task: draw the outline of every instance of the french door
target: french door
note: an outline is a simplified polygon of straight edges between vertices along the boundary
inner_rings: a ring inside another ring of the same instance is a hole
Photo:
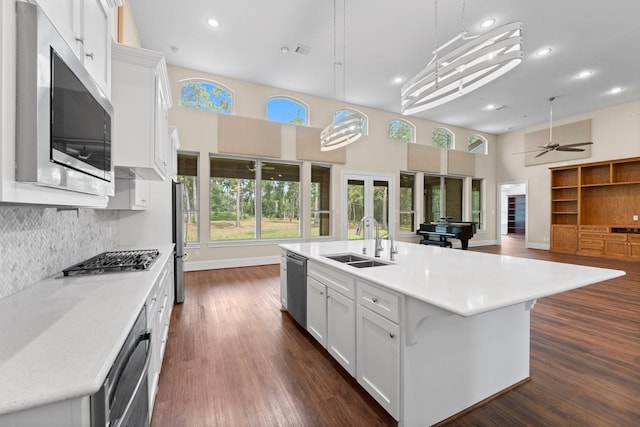
[[[363,238],[363,232],[360,236],[356,236],[356,230],[361,219],[366,216],[374,217],[378,223],[380,236],[388,234],[390,230],[395,230],[394,217],[394,188],[392,175],[379,175],[344,173],[342,179],[342,200],[341,231],[342,238],[350,240]],[[364,227],[364,238],[375,238],[375,228],[371,222],[368,226]]]

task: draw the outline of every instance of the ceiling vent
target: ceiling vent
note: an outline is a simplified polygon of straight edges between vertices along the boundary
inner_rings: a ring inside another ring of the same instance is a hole
[[[308,55],[310,51],[311,48],[307,46],[300,44],[298,45],[297,45],[294,51],[295,51],[295,53],[303,55]]]
[[[508,106],[504,105],[498,105],[493,108],[494,111],[497,111],[509,108]]]

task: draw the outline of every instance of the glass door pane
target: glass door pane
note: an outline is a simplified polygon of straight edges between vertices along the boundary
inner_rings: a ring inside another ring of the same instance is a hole
[[[379,232],[381,237],[382,236],[389,233],[389,181],[375,180],[373,182],[373,215],[379,225]]]
[[[347,184],[347,240],[362,239],[362,234],[359,238],[356,234],[356,230],[360,220],[365,214],[364,204],[365,192],[365,181],[357,179],[348,179]]]
[[[451,221],[462,221],[463,185],[463,179],[455,178],[445,178],[445,206],[446,218]]]
[[[425,215],[424,222],[427,223],[437,221],[441,218],[440,197],[441,193],[440,176],[424,176],[424,209]]]

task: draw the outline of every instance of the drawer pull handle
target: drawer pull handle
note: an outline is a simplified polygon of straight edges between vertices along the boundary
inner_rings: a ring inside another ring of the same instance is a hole
[[[93,60],[94,58],[94,53],[92,52],[89,53],[84,55],[87,57]]]
[[[379,298],[374,298],[376,297],[372,298],[372,302],[376,304],[377,304],[379,300],[377,299]]]
[[[395,338],[395,334],[391,333],[389,333],[390,338],[393,339]]]

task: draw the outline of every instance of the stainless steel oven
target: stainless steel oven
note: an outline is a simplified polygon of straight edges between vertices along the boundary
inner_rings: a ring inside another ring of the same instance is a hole
[[[150,423],[148,383],[148,372],[151,359],[151,334],[147,328],[146,310],[143,308],[108,374],[106,379],[100,390],[91,397],[91,427],[148,427]]]

